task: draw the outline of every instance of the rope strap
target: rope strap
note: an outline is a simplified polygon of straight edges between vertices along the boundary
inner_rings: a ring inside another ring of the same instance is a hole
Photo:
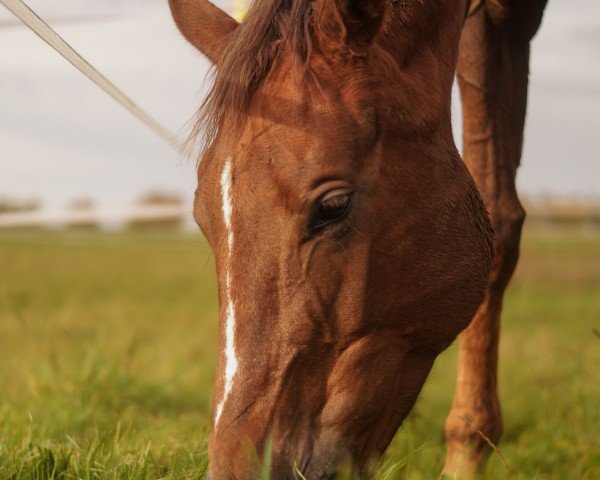
[[[161,137],[173,147],[179,151],[179,142],[170,132],[140,107],[79,54],[33,11],[22,0],[0,0],[1,3],[49,45],[86,76]]]

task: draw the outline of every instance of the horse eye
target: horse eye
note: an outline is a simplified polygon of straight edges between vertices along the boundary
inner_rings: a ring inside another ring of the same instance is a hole
[[[350,210],[351,202],[351,193],[344,191],[339,193],[333,192],[324,196],[318,203],[316,211],[316,217],[313,226],[313,231],[334,222],[338,221],[344,218]]]

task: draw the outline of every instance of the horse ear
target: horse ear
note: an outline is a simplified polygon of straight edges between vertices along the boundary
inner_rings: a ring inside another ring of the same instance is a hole
[[[230,34],[238,26],[238,22],[207,0],[169,0],[170,9],[174,20],[180,31],[187,40],[200,51],[214,64],[219,61],[228,42]]]
[[[317,41],[322,49],[332,48],[349,50],[353,53],[359,53],[369,47],[382,24],[388,0],[316,0],[314,8],[314,18]]]

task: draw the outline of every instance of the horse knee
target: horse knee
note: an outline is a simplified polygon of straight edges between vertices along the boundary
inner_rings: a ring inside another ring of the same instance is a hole
[[[499,290],[501,292],[504,290],[514,271],[518,261],[521,233],[526,214],[524,209],[516,196],[509,201],[506,201],[490,210],[490,214],[495,233],[495,243],[494,241],[495,255],[494,264],[491,272],[489,285],[492,292]]]

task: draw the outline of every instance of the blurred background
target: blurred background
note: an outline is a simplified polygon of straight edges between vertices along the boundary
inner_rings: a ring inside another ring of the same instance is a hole
[[[195,182],[194,163],[183,159],[159,138],[36,37],[5,9],[0,8],[0,145],[0,195],[5,209],[18,207],[20,203],[56,214],[83,200],[105,213],[97,215],[109,222],[150,192],[180,195],[188,216]],[[600,162],[598,158],[599,139],[596,131],[600,122],[600,63],[598,51],[600,40],[600,4],[595,0],[577,0],[576,5],[566,0],[549,1],[543,27],[533,43],[529,107],[523,160],[518,179],[519,189],[525,200],[536,204],[559,203],[575,206],[600,202]],[[80,53],[133,99],[174,133],[183,133],[210,84],[208,63],[179,35],[169,15],[167,2],[162,0],[32,0],[29,5],[44,18]],[[244,1],[217,0],[217,4],[231,12],[242,10]],[[455,136],[460,145],[460,112],[456,104]]]
[[[217,321],[216,291],[211,252],[194,225],[191,213],[196,178],[194,161],[185,159],[105,94],[0,6],[0,478],[81,478],[94,471],[92,478],[199,478],[206,469],[206,439],[210,421],[210,393],[216,355]],[[600,10],[598,0],[550,0],[540,32],[533,43],[529,105],[523,159],[517,183],[528,213],[521,262],[506,299],[501,350],[500,388],[505,416],[505,437],[487,467],[488,478],[600,478],[600,278]],[[210,85],[209,64],[177,33],[164,0],[33,0],[28,4],[91,63],[172,132],[182,135]],[[414,412],[396,438],[378,478],[435,478],[443,463],[443,421],[452,400],[456,345],[440,358]],[[236,15],[243,13],[245,1],[218,0],[214,3]],[[454,101],[455,135],[460,146],[460,110]]]

